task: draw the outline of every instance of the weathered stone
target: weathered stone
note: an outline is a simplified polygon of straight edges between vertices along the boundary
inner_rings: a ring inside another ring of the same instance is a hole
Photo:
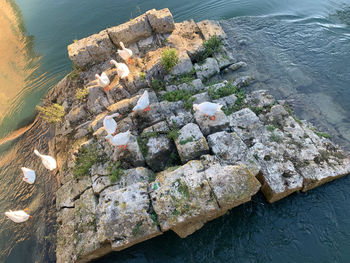
[[[215,120],[211,120],[211,118],[207,116],[205,116],[202,112],[198,111],[195,112],[194,117],[201,130],[205,136],[209,135],[209,134],[224,130],[228,130],[229,128],[229,120],[225,114],[220,109],[215,115]]]
[[[199,65],[200,64],[195,64],[194,67],[196,71],[196,74],[199,79],[207,79],[220,72],[219,66],[217,62],[214,58],[207,58],[203,64]]]
[[[99,114],[100,113],[104,110],[108,108],[109,104],[104,92],[103,92],[99,86],[92,86],[94,87],[89,87],[89,93],[87,103],[87,110],[95,114]]]
[[[101,113],[96,116],[91,123],[90,127],[92,128],[94,132],[96,131],[103,126],[103,121],[106,115],[107,117],[108,113],[109,112],[105,111]]]
[[[197,125],[193,123],[189,123],[179,130],[179,137],[175,141],[176,146],[180,157],[182,162],[184,163],[190,160],[195,159],[209,152],[209,148],[206,140],[202,133]]]
[[[133,184],[125,188],[119,189],[115,186],[108,188],[102,192],[99,199],[99,203],[97,207],[97,236],[100,243],[106,242],[111,243],[112,249],[117,251],[121,250],[148,239],[161,234],[148,211],[150,206],[150,202],[147,191],[147,184],[141,182],[139,183]]]
[[[108,173],[103,176],[96,176],[92,179],[94,180],[92,186],[94,193],[99,195],[103,191],[107,188],[111,186],[117,186],[113,188],[119,187],[119,189],[141,182],[148,183],[154,176],[153,172],[147,168],[141,167],[126,170],[122,170],[122,174],[120,176],[115,182],[111,182],[110,175],[113,170],[113,166],[108,169]],[[114,164],[108,164],[110,166]]]
[[[210,101],[210,98],[208,92],[202,92],[204,93],[199,93],[191,97],[194,98],[193,104],[198,104],[208,101]]]
[[[218,63],[218,65],[220,69],[221,70],[228,67],[234,63],[235,61],[231,54],[223,47],[221,52],[220,52],[214,56]]]
[[[96,34],[92,35],[85,39],[79,41],[84,41],[84,43],[88,51],[91,56],[94,63],[99,63],[109,59],[111,56],[116,50],[109,37],[106,30],[104,30]]]
[[[222,164],[228,164],[232,165],[234,164],[241,163],[247,166],[255,177],[260,171],[260,167],[256,160],[251,153],[246,145],[239,137],[236,133],[218,132],[208,136],[208,143],[212,151],[218,158]]]
[[[269,202],[274,202],[283,198],[291,194],[292,193],[302,189],[303,183],[303,179],[301,175],[296,171],[294,166],[292,162],[288,160],[285,160],[283,155],[284,151],[284,146],[274,143],[270,146],[266,146],[260,143],[256,143],[251,149],[252,153],[256,157],[258,161],[261,166],[262,174],[258,174],[258,178],[262,185],[261,189],[264,194],[266,198]]]
[[[152,103],[154,104],[150,104],[151,111],[137,111],[132,113],[132,118],[136,128],[141,131],[145,128],[155,124],[165,118],[160,108],[160,104],[158,103]]]
[[[121,100],[132,97],[131,96],[130,93],[127,91],[125,87],[118,82],[114,86],[113,83],[110,85],[111,89],[106,93],[108,99],[110,103],[111,104],[112,104]]]
[[[143,166],[144,164],[144,158],[141,152],[135,136],[131,135],[131,136],[127,145],[127,147],[125,150],[118,147],[114,147],[114,151],[113,155],[111,159],[115,161],[120,161],[122,167],[125,168],[130,168],[134,167]]]
[[[179,51],[178,54],[179,61],[178,62],[172,69],[171,72],[171,74],[175,75],[179,75],[191,72],[193,67],[193,65],[190,58],[187,53],[188,52],[183,51]]]
[[[225,97],[224,97],[214,100],[213,99],[213,103],[219,104],[224,106],[225,107],[230,107],[234,105],[237,100],[237,97],[233,94],[230,95]]]
[[[187,124],[193,122],[193,117],[191,113],[187,111],[183,110],[179,111],[178,111],[171,115],[166,117],[166,119],[170,127],[174,128],[175,127],[182,127]]]
[[[152,29],[148,21],[147,16],[148,15],[144,14],[140,16],[135,18],[130,21],[115,27],[109,28],[107,30],[108,34],[112,41],[116,46],[119,46],[119,42],[123,42],[126,45],[130,44],[144,38],[146,38],[152,35]]]
[[[91,56],[86,47],[85,41],[84,39],[71,44],[70,44],[67,49],[68,49],[68,53],[69,57],[73,62],[75,64],[79,67],[83,67],[87,65],[93,61],[93,60]]]
[[[145,53],[152,50],[153,48],[153,51],[156,47],[156,44],[154,40],[154,36],[153,35],[147,38],[143,39],[142,38],[139,42],[138,40],[138,45],[139,51]]]
[[[85,110],[83,105],[79,106],[77,106],[73,108],[72,109],[66,116],[66,120],[67,120],[72,123],[78,122],[86,117],[87,114]]]
[[[244,76],[236,78],[232,84],[232,85],[240,88],[243,87],[248,86],[252,81],[253,83],[254,78],[250,76]]]
[[[111,112],[117,112],[121,114],[126,114],[130,112],[131,112],[132,107],[130,99],[124,99],[116,103],[109,106],[108,109]]]
[[[275,100],[272,95],[269,94],[267,90],[259,90],[255,91],[251,92],[253,93],[248,94],[246,99],[248,103],[255,107],[261,107],[259,108],[268,107],[274,105],[275,101]]]
[[[174,20],[172,15],[168,8],[165,8],[158,11],[154,9],[147,12],[146,12],[148,19],[149,22],[154,32],[163,34],[164,33],[172,32],[175,28]]]
[[[218,214],[224,214],[228,210],[243,203],[250,201],[252,196],[256,194],[260,188],[260,183],[245,165],[227,166],[213,165],[204,172],[211,188],[214,193],[221,210]]]
[[[197,25],[201,31],[202,35],[203,35],[205,40],[207,40],[216,35],[218,37],[222,39],[224,39],[226,38],[226,34],[221,27],[219,23],[219,22],[211,20],[203,20],[205,21],[198,22]]]
[[[258,117],[257,117],[255,113],[248,108],[243,109],[233,113],[229,116],[230,124],[231,129],[237,133],[241,138],[249,147],[253,145],[256,141],[264,142],[268,140],[270,136],[267,132],[265,127]]]
[[[153,171],[160,171],[165,168],[167,164],[169,161],[169,157],[172,152],[173,152],[174,148],[173,143],[168,139],[167,135],[159,135],[161,136],[153,137],[149,138],[148,143],[147,141],[148,152],[146,158],[146,162],[150,168],[151,167]]]
[[[200,161],[191,161],[174,171],[169,170],[164,172],[158,176],[152,188],[153,192],[150,193],[153,207],[158,217],[158,221],[162,231],[171,229],[177,233],[180,237],[186,237],[203,226],[206,221],[206,217],[210,217],[214,215],[219,208],[203,172],[204,167]]]
[[[247,67],[247,64],[244,62],[240,61],[240,62],[235,63],[229,66],[229,69],[233,71],[235,71],[241,68],[246,67]]]
[[[186,50],[189,56],[193,58],[196,53],[203,49],[203,42],[199,28],[193,20],[185,21],[175,24],[175,29],[172,33],[167,39],[168,44],[173,47],[180,50]]]
[[[169,132],[170,130],[166,121],[162,121],[160,122],[155,124],[149,127],[144,129],[142,133],[142,134],[154,132],[161,133],[165,134]]]

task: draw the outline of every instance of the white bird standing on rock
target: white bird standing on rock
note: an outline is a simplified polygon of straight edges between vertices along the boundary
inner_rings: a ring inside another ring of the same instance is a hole
[[[128,66],[126,64],[122,63],[118,63],[118,62],[114,60],[110,60],[110,64],[114,64],[117,70],[117,73],[120,79],[127,79],[128,76],[130,72]]]
[[[123,43],[124,42],[120,42],[120,47],[121,45],[122,50],[119,50],[118,48],[117,52],[119,55],[124,61],[130,63],[128,64],[133,64],[133,62],[131,58],[131,57],[133,54],[132,50],[127,48],[126,49]]]
[[[36,155],[40,157],[45,168],[51,171],[55,169],[56,169],[57,165],[56,161],[53,157],[46,155],[44,155],[40,154],[35,148],[34,152]]]
[[[211,120],[215,120],[215,116],[216,112],[218,112],[224,106],[222,105],[209,102],[204,102],[200,104],[194,104],[193,106],[193,110],[196,111],[198,110],[206,115],[211,117]]]
[[[114,136],[116,134],[117,126],[117,122],[112,118],[117,117],[121,116],[120,115],[119,113],[115,113],[111,115],[105,117],[103,121],[104,128],[107,132],[107,134],[110,134]]]
[[[11,220],[16,223],[21,223],[27,221],[27,220],[32,217],[30,215],[26,213],[28,210],[27,208],[23,210],[14,211],[8,210],[10,211],[5,212],[5,215]]]
[[[106,73],[104,72],[103,71],[101,75],[95,74],[96,79],[98,80],[98,84],[102,87],[104,88],[105,92],[109,91],[110,89],[109,87],[110,81]]]
[[[136,106],[134,107],[132,111],[134,112],[136,111],[143,110],[144,112],[149,111],[150,111],[151,108],[150,107],[149,94],[147,90],[145,90],[143,94],[139,99],[137,102]]]
[[[119,147],[124,149],[124,151],[127,147],[127,144],[129,141],[131,134],[129,130],[127,132],[116,134],[118,135],[113,136],[110,134],[109,134],[105,137],[111,144],[115,146],[119,146]]]
[[[21,168],[21,169],[23,173],[23,181],[27,182],[29,184],[34,184],[36,177],[35,171],[31,169],[24,167]]]

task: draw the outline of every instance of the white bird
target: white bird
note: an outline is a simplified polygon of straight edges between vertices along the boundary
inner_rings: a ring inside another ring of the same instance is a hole
[[[121,41],[120,43],[120,47],[121,45],[122,50],[119,50],[118,48],[117,52],[124,61],[130,63],[128,64],[132,64],[133,62],[131,58],[131,57],[133,54],[132,50],[127,48],[126,49],[124,45]]]
[[[150,111],[150,107],[149,103],[150,103],[149,99],[149,95],[147,90],[145,90],[143,94],[138,100],[136,105],[133,109],[133,113],[135,111],[143,110],[144,112],[149,111]]]
[[[116,113],[105,117],[103,121],[104,128],[107,132],[107,134],[110,134],[115,135],[117,127],[117,122],[112,118],[117,117],[121,114],[118,113]]]
[[[108,87],[110,83],[110,81],[106,73],[104,72],[103,71],[101,75],[95,74],[96,79],[98,80],[98,84],[102,87],[103,87],[105,91],[109,91],[110,88]]]
[[[119,146],[119,147],[124,149],[124,151],[127,147],[127,144],[129,141],[131,134],[129,130],[127,132],[116,134],[118,135],[113,136],[110,134],[109,134],[105,137],[111,144],[115,146]]]
[[[42,163],[45,167],[47,169],[51,171],[55,169],[56,169],[57,165],[56,161],[53,157],[46,155],[44,155],[40,154],[35,148],[34,153],[41,158],[42,162]]]
[[[130,72],[128,67],[127,65],[123,63],[119,63],[114,60],[110,60],[110,64],[114,64],[117,70],[117,73],[120,78],[123,79],[127,78]]]
[[[35,171],[31,169],[24,167],[21,168],[21,169],[23,173],[23,181],[27,182],[29,184],[34,184],[36,177]]]
[[[10,211],[5,212],[5,215],[11,220],[16,223],[21,223],[27,221],[27,220],[32,217],[30,215],[26,213],[28,210],[27,208],[23,210],[13,211],[10,210]]]
[[[209,102],[204,102],[200,104],[194,104],[193,106],[193,110],[196,111],[198,110],[206,115],[211,117],[211,120],[215,120],[215,113],[219,111],[224,106],[222,105]]]

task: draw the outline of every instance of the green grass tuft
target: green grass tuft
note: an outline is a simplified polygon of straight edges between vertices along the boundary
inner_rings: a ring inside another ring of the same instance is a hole
[[[85,88],[78,88],[76,91],[76,93],[75,98],[80,101],[85,101],[87,96],[88,96],[89,92],[88,88],[84,87]]]
[[[176,49],[172,48],[167,48],[162,52],[162,56],[161,61],[162,65],[167,72],[170,73],[173,68],[178,62],[179,60],[178,55]]]
[[[65,116],[65,112],[64,107],[58,104],[55,103],[48,106],[36,106],[36,108],[40,113],[40,117],[44,119],[46,121],[50,123],[56,123],[61,122],[64,116]]]
[[[121,164],[118,160],[114,165],[112,164],[108,167],[110,182],[113,183],[114,183],[120,180],[120,179],[124,173],[124,171],[120,166]]]
[[[267,125],[266,127],[267,131],[272,132],[276,129],[276,127],[272,125]]]
[[[151,84],[151,88],[156,91],[159,92],[164,90],[165,88],[165,84],[164,82],[154,78],[152,78]]]
[[[73,169],[73,174],[75,178],[77,178],[81,176],[85,176],[89,175],[89,171],[93,164],[97,163],[99,158],[97,151],[96,145],[89,145],[89,146],[81,148],[79,151],[79,155],[75,161],[75,165]]]
[[[188,110],[191,110],[193,103],[195,99],[190,97],[192,97],[196,93],[192,91],[180,90],[176,90],[174,91],[170,91],[165,93],[162,97],[162,99],[171,102],[179,101],[180,100],[184,102],[184,108]]]

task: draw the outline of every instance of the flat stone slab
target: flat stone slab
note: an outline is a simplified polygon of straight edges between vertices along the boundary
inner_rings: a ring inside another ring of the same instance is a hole
[[[119,251],[138,243],[156,236],[162,234],[157,225],[148,212],[150,204],[150,201],[148,197],[147,183],[140,182],[121,189],[117,187],[112,187],[108,188],[101,194],[99,202],[96,209],[97,211],[97,234],[99,243],[110,242],[113,250]]]
[[[189,123],[179,130],[179,137],[175,141],[176,147],[180,156],[182,162],[184,163],[190,160],[198,158],[202,155],[209,153],[209,149],[208,144],[205,138],[197,125],[193,123]]]

